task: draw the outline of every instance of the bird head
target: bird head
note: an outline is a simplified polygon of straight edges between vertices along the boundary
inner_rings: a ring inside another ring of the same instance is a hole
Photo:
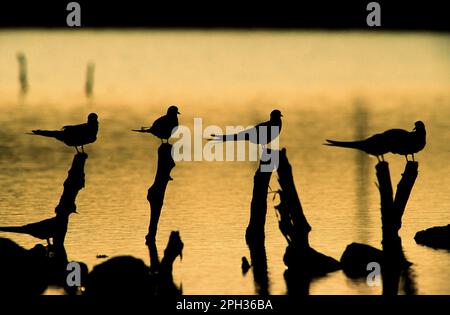
[[[419,132],[425,131],[425,126],[423,122],[421,121],[416,121],[415,124],[415,128],[412,130],[416,131],[420,131]]]
[[[270,115],[270,119],[273,120],[281,120],[281,116],[282,118],[283,116],[279,110],[276,109],[272,111]]]
[[[88,116],[88,122],[93,123],[95,122],[96,123],[98,119],[98,115],[95,113],[90,113]]]
[[[179,111],[177,106],[173,105],[169,107],[167,111],[167,115],[172,115],[177,116],[175,115],[181,114]]]

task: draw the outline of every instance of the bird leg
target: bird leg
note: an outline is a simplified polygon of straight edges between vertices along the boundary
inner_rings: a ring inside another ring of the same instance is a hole
[[[381,156],[383,163],[385,161],[383,153]]]
[[[412,157],[412,161],[415,161],[414,154],[413,152]]]
[[[408,155],[405,155],[406,161],[406,162],[410,161],[408,159]]]
[[[77,146],[75,146],[77,153],[80,153]]]
[[[380,158],[377,154],[376,158],[377,157],[378,162],[381,162]]]
[[[84,150],[83,144],[81,147],[82,151],[82,153],[85,153]]]

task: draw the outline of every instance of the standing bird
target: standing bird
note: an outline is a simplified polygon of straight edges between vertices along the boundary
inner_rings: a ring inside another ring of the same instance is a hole
[[[159,138],[163,143],[163,139],[167,141],[175,133],[177,129],[179,124],[177,115],[182,115],[179,111],[177,106],[172,105],[168,109],[166,115],[160,117],[155,121],[151,127],[141,127],[141,129],[136,130],[132,130],[132,131],[144,133],[150,133]]]
[[[282,124],[281,117],[284,117],[279,110],[276,109],[271,112],[270,116],[270,120],[259,124],[255,126],[242,131],[235,134],[221,135],[211,134],[212,139],[208,140],[225,141],[239,141],[244,140],[256,144],[266,145],[278,137],[281,131]]]
[[[92,143],[96,141],[97,134],[98,130],[98,116],[94,113],[89,113],[87,123],[76,125],[71,125],[65,126],[60,130],[33,130],[32,134],[55,138],[60,141],[64,142],[68,146],[74,146],[79,154],[78,147],[79,145],[84,154],[84,145]]]
[[[27,234],[39,239],[46,240],[49,245],[51,245],[50,238],[60,235],[64,235],[67,230],[68,222],[68,218],[71,213],[77,213],[75,209],[73,209],[67,214],[58,214],[54,217],[37,222],[21,226],[12,226],[0,227],[0,231],[5,232],[11,232],[16,233]]]
[[[380,161],[380,155],[383,162],[384,160],[384,154],[389,153],[404,155],[408,162],[408,155],[412,155],[412,159],[414,162],[414,154],[420,151],[425,147],[426,141],[426,132],[424,123],[418,120],[415,124],[415,128],[411,132],[401,129],[391,129],[379,134],[376,134],[364,140],[356,141],[336,141],[327,139],[325,145],[356,149],[361,150],[369,154],[377,157],[378,161]]]

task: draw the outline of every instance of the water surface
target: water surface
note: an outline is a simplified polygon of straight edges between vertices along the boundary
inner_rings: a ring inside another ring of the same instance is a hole
[[[149,218],[149,207],[145,195],[155,176],[158,139],[128,131],[150,123],[165,112],[168,105],[177,103],[182,113],[181,122],[192,128],[194,117],[202,117],[204,126],[250,125],[267,119],[271,109],[279,108],[284,116],[280,146],[286,147],[306,216],[313,229],[310,235],[311,245],[319,251],[338,259],[350,242],[362,242],[381,248],[381,222],[375,172],[376,159],[356,152],[321,145],[326,138],[354,139],[395,127],[412,130],[415,120],[423,120],[427,127],[428,146],[419,155],[419,175],[403,218],[401,235],[406,256],[412,263],[412,279],[418,294],[450,294],[450,255],[448,251],[435,250],[416,245],[412,237],[418,230],[450,223],[449,165],[450,69],[449,57],[450,39],[446,34],[372,33],[177,31],[106,31],[1,31],[0,39],[0,225],[26,224],[52,216],[75,151],[54,140],[29,136],[24,133],[36,128],[52,128],[83,121],[89,112],[97,112],[100,118],[99,139],[87,147],[86,186],[77,197],[78,214],[71,217],[66,243],[69,259],[84,261],[92,268],[97,263],[96,254],[136,256],[149,263],[148,251],[144,244]],[[255,288],[251,272],[243,276],[240,268],[241,256],[250,256],[243,236],[247,225],[256,162],[178,162],[171,174],[174,179],[168,186],[158,231],[157,244],[162,255],[171,230],[179,230],[185,244],[182,261],[177,260],[174,267],[175,282],[182,283],[184,294],[254,294]],[[283,254],[287,244],[279,231],[274,208],[278,201],[269,200],[266,230],[266,242],[271,294],[285,294]],[[339,271],[311,282],[310,294],[381,294],[381,287],[368,287],[365,282],[349,280]],[[28,62],[30,91],[26,96],[19,96],[17,54],[24,51]],[[96,63],[94,97],[88,101],[84,94],[84,78],[88,61]],[[388,155],[394,188],[405,165],[403,157]],[[38,242],[29,236],[1,233],[27,248]],[[270,187],[278,189],[275,173]]]

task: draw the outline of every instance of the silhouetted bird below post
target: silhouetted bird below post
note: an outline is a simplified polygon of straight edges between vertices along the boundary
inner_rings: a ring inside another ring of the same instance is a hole
[[[271,112],[270,116],[270,120],[259,124],[255,126],[234,134],[223,135],[219,135],[211,134],[212,139],[208,140],[223,141],[250,141],[251,143],[265,145],[271,142],[278,137],[281,131],[282,124],[281,117],[284,117],[279,110],[276,109]]]
[[[168,140],[174,134],[177,129],[179,124],[177,115],[181,114],[179,111],[177,106],[172,105],[168,109],[166,115],[160,117],[155,121],[151,127],[141,127],[141,129],[136,130],[132,130],[132,131],[144,133],[150,133],[161,139],[161,143],[164,140]]]
[[[92,143],[96,141],[97,134],[98,130],[98,116],[94,113],[90,113],[88,117],[87,123],[76,125],[71,125],[65,126],[60,130],[33,130],[32,134],[43,136],[56,138],[58,140],[64,142],[68,146],[74,146],[79,154],[78,147],[79,145],[84,154],[84,145]]]
[[[12,226],[0,227],[0,231],[27,234],[39,239],[46,240],[50,246],[50,237],[52,239],[60,234],[64,234],[67,230],[68,220],[68,215],[62,214],[54,217],[37,222],[21,226]],[[77,213],[75,209],[72,209],[70,213]]]
[[[401,129],[391,129],[379,134],[376,134],[364,140],[356,141],[342,141],[328,140],[327,138],[325,145],[356,149],[361,150],[371,155],[375,155],[380,162],[380,157],[384,162],[384,154],[389,153],[404,155],[408,162],[408,155],[412,155],[412,159],[414,162],[414,154],[420,151],[425,147],[426,141],[426,132],[424,123],[418,120],[415,124],[415,128],[411,132]]]

